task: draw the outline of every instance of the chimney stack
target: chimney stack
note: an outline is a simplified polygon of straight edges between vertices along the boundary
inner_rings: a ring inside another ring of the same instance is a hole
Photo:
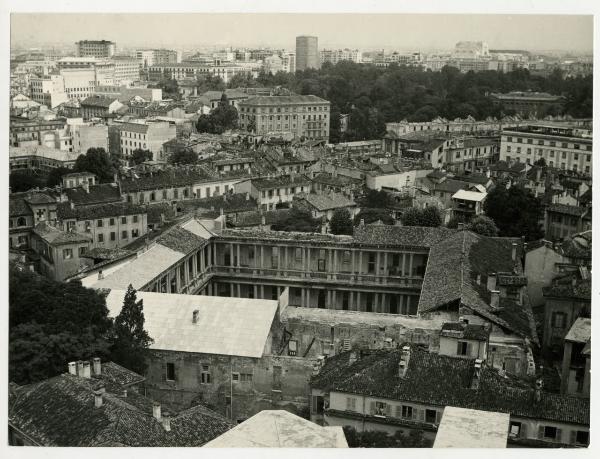
[[[87,379],[90,379],[91,377],[91,369],[90,362],[88,361],[84,361],[83,364],[83,374],[82,376]]]
[[[477,274],[476,281],[479,286],[481,283],[481,274]]]
[[[100,269],[98,273],[98,280],[100,280],[104,279],[104,277],[102,269]]]
[[[364,219],[360,219],[360,225],[358,226],[364,227],[365,225],[365,221]]]
[[[402,349],[401,359],[400,359],[398,368],[399,372],[399,377],[404,378],[406,374],[410,357],[410,347],[405,345]]]
[[[100,408],[103,404],[103,393],[99,390],[95,390],[94,393],[94,402],[95,408]]]
[[[98,376],[101,375],[101,359],[97,357],[93,358],[93,369],[94,375]]]
[[[77,375],[77,366],[76,362],[69,362],[68,364],[68,368],[69,374],[73,375]]]
[[[493,309],[498,309],[499,307],[500,292],[497,290],[492,290],[491,293],[491,301],[490,305],[492,308]]]
[[[194,324],[198,323],[199,315],[199,310],[194,310],[193,313],[192,321]]]
[[[83,377],[83,361],[80,360],[76,362],[77,375],[80,377]]]
[[[539,377],[536,381],[535,385],[534,396],[536,402],[540,402],[541,400],[541,394],[543,386],[543,380]]]
[[[250,193],[248,192],[246,192],[245,196],[245,200],[248,201],[250,200]]]
[[[497,279],[496,273],[489,273],[487,279],[487,287],[488,291],[494,291],[496,287],[496,283]]]
[[[161,404],[158,402],[154,402],[153,405],[153,416],[156,420],[160,421],[161,419]]]
[[[349,365],[351,365],[357,361],[357,355],[356,351],[351,351],[349,357]]]
[[[516,262],[517,256],[517,243],[512,242],[512,252],[511,257],[512,255],[512,261],[515,262]]]
[[[165,411],[162,416],[161,421],[163,427],[166,432],[168,432],[171,430],[170,421],[170,413],[166,411]]]
[[[83,188],[85,191],[85,192],[89,194],[89,184],[86,180],[84,183],[83,181]]]

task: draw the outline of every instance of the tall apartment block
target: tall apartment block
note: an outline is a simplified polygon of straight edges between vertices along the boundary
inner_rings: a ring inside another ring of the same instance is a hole
[[[116,48],[116,43],[114,42],[103,40],[93,41],[95,40],[83,40],[76,43],[77,49],[77,56],[82,57],[86,57],[109,58],[115,55]]]
[[[320,69],[320,58],[318,50],[318,37],[310,36],[298,36],[296,39],[296,70],[304,70],[309,68]]]

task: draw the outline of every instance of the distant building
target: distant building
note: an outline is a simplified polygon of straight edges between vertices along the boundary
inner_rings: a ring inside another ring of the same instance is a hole
[[[490,96],[494,102],[502,106],[506,110],[511,110],[520,115],[531,115],[544,116],[549,108],[556,106],[561,111],[564,103],[564,97],[552,95],[548,93],[534,92],[526,92],[514,91],[505,94],[499,93],[491,93]]]
[[[136,59],[128,57],[114,57],[110,60],[114,65],[114,85],[120,85],[135,82],[140,80],[140,74],[139,63]]]
[[[78,152],[71,152],[67,150],[63,150],[41,146],[15,147],[9,146],[9,162],[11,171],[21,169],[38,170],[48,172],[56,168],[67,168],[72,169],[79,154]]]
[[[360,210],[355,202],[350,198],[342,194],[330,192],[318,194],[314,193],[302,194],[297,197],[294,202],[294,206],[300,208],[308,210],[312,214],[313,218],[324,219],[329,222],[337,209],[347,209],[352,220]]]
[[[92,118],[99,118],[105,115],[113,113],[120,109],[123,105],[118,99],[109,97],[97,96],[91,96],[81,101],[80,106],[82,116],[85,121],[89,120]]]
[[[455,46],[454,57],[459,58],[480,58],[489,57],[489,47],[487,43],[482,41],[459,41]]]
[[[327,50],[320,50],[320,61],[321,65],[327,62],[331,63],[334,65],[342,61],[350,61],[356,63],[362,63],[362,52],[357,49],[352,50],[345,48],[347,49]]]
[[[565,342],[562,365],[561,384],[561,393],[573,395],[586,398],[590,398],[590,372],[591,350],[591,319],[587,318],[579,317],[573,324],[565,337]]]
[[[101,40],[83,40],[76,43],[77,56],[82,57],[111,58],[116,53],[116,43],[111,41]]]
[[[146,122],[142,123],[126,122],[119,125],[120,131],[120,153],[126,157],[130,157],[134,150],[139,149],[148,150],[153,153],[153,160],[165,160],[163,144],[168,141],[176,137],[176,127],[168,122]]]
[[[318,37],[312,36],[298,36],[296,39],[296,69],[302,71],[311,68],[316,69],[320,68],[320,63],[318,47]]]
[[[273,210],[282,205],[290,205],[295,195],[299,193],[308,192],[310,189],[310,180],[306,176],[299,174],[289,174],[270,178],[268,177],[255,178],[239,182],[235,186],[235,193],[249,193],[257,202],[260,208],[264,210]]]
[[[283,71],[288,73],[292,73],[292,74],[296,72],[296,54],[293,52],[286,52],[282,54],[283,63],[282,61]]]

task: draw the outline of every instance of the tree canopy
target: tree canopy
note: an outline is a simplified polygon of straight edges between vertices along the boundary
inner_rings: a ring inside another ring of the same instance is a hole
[[[365,193],[363,197],[359,200],[362,207],[369,208],[380,209],[389,207],[393,203],[390,194],[383,190],[368,189]]]
[[[318,232],[321,225],[321,220],[313,218],[310,212],[302,209],[292,208],[280,219],[271,225],[271,229],[275,231],[306,232]]]
[[[149,85],[149,87],[158,88],[162,90],[162,97],[165,99],[173,99],[177,100],[180,96],[179,92],[179,88],[177,80],[173,79],[170,74],[167,74],[165,78],[156,83]]]
[[[198,154],[192,150],[188,148],[178,148],[173,152],[169,158],[169,162],[173,164],[195,164],[198,160]]]
[[[111,158],[103,148],[89,148],[86,153],[78,156],[74,166],[74,172],[89,172],[95,174],[98,178],[100,182],[109,182],[113,180],[114,173],[117,172]]]
[[[137,165],[142,163],[146,161],[151,161],[153,158],[153,153],[149,150],[145,150],[140,148],[136,148],[132,153],[130,160],[133,165]]]
[[[395,221],[388,210],[384,209],[364,208],[355,216],[354,223],[356,225],[360,224],[361,220],[366,224],[374,223],[380,221],[384,224],[389,225],[394,225]]]
[[[149,346],[153,341],[144,328],[143,300],[137,300],[136,291],[130,284],[125,295],[122,310],[114,320],[113,340],[111,351],[113,361],[127,368],[140,374],[144,374],[147,367],[147,354]]]
[[[341,235],[353,235],[353,224],[350,212],[349,213],[348,209],[343,208],[335,210],[332,217],[330,221],[330,230],[332,234]]]
[[[366,431],[360,432],[351,426],[344,426],[343,429],[349,448],[428,448],[432,446],[432,441],[424,437],[424,432],[421,430],[410,429],[406,436],[398,430],[393,436],[384,431]]]
[[[528,190],[520,186],[512,186],[507,190],[505,186],[499,185],[494,188],[488,195],[484,205],[485,214],[494,221],[499,230],[499,235],[506,237],[518,237],[525,236],[527,241],[536,240],[540,239],[544,234],[540,222],[543,216],[543,211],[540,199],[536,197]]]
[[[403,213],[401,219],[403,226],[439,227],[442,223],[442,220],[439,209],[434,206],[428,206],[427,208],[421,209],[414,207],[406,209]]]
[[[9,180],[9,185],[12,192],[24,192],[36,187],[41,188],[46,185],[46,180],[44,176],[38,175],[29,171],[14,171],[10,173]]]
[[[70,169],[63,167],[59,167],[51,170],[47,176],[46,185],[48,187],[53,187],[62,184],[62,176],[72,172]]]
[[[498,228],[492,219],[484,215],[480,215],[473,218],[469,224],[467,225],[467,229],[481,235],[494,237],[498,236],[499,230]]]
[[[237,109],[230,104],[225,93],[223,93],[219,105],[215,108],[207,115],[200,115],[196,125],[198,132],[206,132],[216,134],[221,134],[228,130],[237,128],[238,120],[238,114]]]

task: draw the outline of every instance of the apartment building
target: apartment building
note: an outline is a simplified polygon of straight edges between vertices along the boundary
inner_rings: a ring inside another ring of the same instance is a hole
[[[318,37],[314,36],[298,36],[296,39],[296,70],[305,70],[311,68],[318,69],[320,66],[318,46]]]
[[[504,129],[501,136],[500,161],[514,161],[522,163],[532,164],[543,158],[548,166],[566,170],[581,172],[591,176],[592,172],[592,135],[590,131],[581,128],[542,124],[530,124],[516,128]]]
[[[172,139],[176,138],[176,126],[166,122],[125,122],[119,124],[120,138],[120,153],[126,157],[130,156],[134,150],[139,149],[150,150],[153,154],[153,160],[158,161],[166,159],[163,144]]]
[[[302,193],[309,192],[311,187],[311,182],[309,178],[300,174],[285,175],[268,177],[262,177],[241,181],[234,185],[235,193],[249,193],[257,202],[260,208],[264,210],[274,210],[280,206],[290,205],[295,195]]]
[[[68,97],[65,91],[64,78],[60,75],[45,75],[40,77],[32,76],[29,80],[30,91],[31,99],[52,109],[67,101]]]
[[[331,63],[334,65],[342,61],[350,61],[356,63],[362,63],[362,53],[360,50],[356,49],[353,50],[345,48],[346,49],[328,50],[319,50],[321,65],[327,62]]]
[[[259,135],[291,133],[294,138],[306,138],[310,140],[322,140],[328,143],[329,136],[330,114],[330,102],[313,95],[304,96],[262,96],[252,97],[239,103],[239,122],[241,128]]]
[[[93,95],[82,100],[80,104],[80,108],[82,116],[85,121],[95,118],[99,118],[115,112],[124,106],[117,98]]]
[[[191,78],[195,79],[202,76],[211,75],[222,79],[226,83],[234,76],[238,74],[245,74],[256,78],[261,64],[257,63],[252,66],[245,66],[244,63],[215,63],[207,64],[199,62],[183,62],[181,63],[175,63],[155,64],[148,67],[148,79],[151,81],[159,81],[169,77],[179,81]]]
[[[446,159],[443,164],[444,168],[456,173],[472,173],[485,171],[487,167],[495,162],[499,155],[500,147],[500,143],[497,137],[487,137],[483,138],[479,137],[459,137],[450,140],[449,144],[446,150]]]
[[[140,75],[139,62],[137,59],[126,57],[114,57],[111,61],[114,65],[114,85],[121,85],[135,82],[140,80]]]
[[[116,43],[111,41],[103,40],[80,40],[76,45],[77,56],[83,57],[110,58],[116,53]]]
[[[516,113],[523,116],[532,115],[543,116],[551,108],[555,106],[561,109],[565,101],[562,96],[552,95],[548,93],[536,92],[528,92],[514,91],[505,94],[499,93],[491,93],[490,96],[495,103],[502,106],[505,110],[512,110]]]

